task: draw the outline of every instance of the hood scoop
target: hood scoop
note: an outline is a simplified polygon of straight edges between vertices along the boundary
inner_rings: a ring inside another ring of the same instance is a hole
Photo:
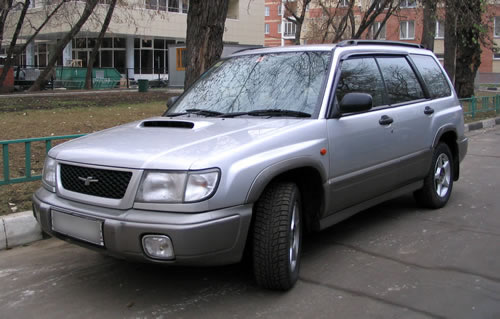
[[[152,120],[150,121],[146,121],[142,122],[141,126],[144,127],[152,127],[173,128],[178,128],[191,129],[195,126],[193,122],[179,121],[172,121],[164,120],[166,121],[158,120]]]

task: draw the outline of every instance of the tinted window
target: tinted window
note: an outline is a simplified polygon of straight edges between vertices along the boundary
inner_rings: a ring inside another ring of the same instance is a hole
[[[371,95],[373,99],[373,107],[379,106],[384,104],[383,101],[384,87],[380,73],[374,58],[354,58],[343,62],[341,68],[341,76],[337,87],[336,94],[337,101],[340,102],[346,94],[355,92],[360,93],[366,93]]]
[[[413,70],[406,59],[403,57],[382,57],[377,58],[387,90],[390,104],[396,104],[425,98],[419,82]]]
[[[424,80],[428,88],[432,98],[437,98],[449,96],[451,95],[451,90],[445,77],[439,66],[435,60],[430,56],[417,55],[413,55],[412,58],[417,68]]]

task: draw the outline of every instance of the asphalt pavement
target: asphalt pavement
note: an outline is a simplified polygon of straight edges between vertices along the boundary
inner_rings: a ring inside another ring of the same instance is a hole
[[[165,267],[121,261],[54,239],[39,241],[30,245],[0,252],[0,318],[7,318],[311,318],[500,318],[500,126],[491,129],[471,131],[468,155],[462,164],[461,179],[454,186],[452,197],[445,208],[438,210],[426,210],[417,207],[412,196],[405,196],[365,211],[327,230],[306,238],[299,282],[291,291],[285,293],[262,290],[254,284],[248,265],[243,264],[210,268]]]

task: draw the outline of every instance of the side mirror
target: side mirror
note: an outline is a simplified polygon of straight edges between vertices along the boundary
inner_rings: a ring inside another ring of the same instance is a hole
[[[339,107],[340,113],[349,113],[365,111],[370,110],[372,107],[373,100],[371,94],[361,93],[347,93],[343,98],[340,103]]]
[[[166,104],[167,108],[171,107],[179,97],[180,96],[172,96],[170,97],[169,97]]]

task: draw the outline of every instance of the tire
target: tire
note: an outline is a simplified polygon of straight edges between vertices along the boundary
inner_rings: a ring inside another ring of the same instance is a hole
[[[414,194],[418,204],[424,207],[435,209],[441,208],[445,206],[449,199],[452,191],[454,178],[453,174],[454,170],[453,163],[453,158],[450,149],[446,143],[439,143],[435,149],[433,155],[431,168],[424,180],[424,184],[423,188],[415,192]]]
[[[255,205],[254,211],[255,217],[253,229],[253,240],[252,251],[254,276],[258,285],[265,288],[276,290],[287,290],[293,287],[298,278],[300,264],[302,237],[301,208],[301,199],[299,189],[295,183],[287,182],[277,182],[268,186]]]

